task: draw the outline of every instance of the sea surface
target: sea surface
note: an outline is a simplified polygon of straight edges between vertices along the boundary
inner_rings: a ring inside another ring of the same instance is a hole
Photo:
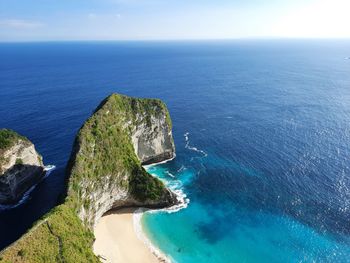
[[[172,117],[177,156],[172,162],[147,168],[150,172],[159,177],[174,190],[182,191],[189,200],[188,207],[175,213],[162,212],[145,214],[142,221],[143,228],[155,245],[175,261],[187,263],[208,262],[270,262],[350,262],[350,40],[238,40],[233,41],[155,42],[86,42],[12,43],[0,44],[0,127],[11,128],[30,138],[44,157],[45,164],[56,165],[56,169],[35,188],[26,202],[12,209],[0,211],[0,249],[5,247],[22,235],[38,219],[55,205],[64,185],[64,171],[76,132],[103,98],[114,92],[132,96],[160,98],[167,104]]]

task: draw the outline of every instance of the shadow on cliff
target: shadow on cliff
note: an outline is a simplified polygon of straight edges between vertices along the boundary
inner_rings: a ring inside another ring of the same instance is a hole
[[[33,188],[37,184],[41,181],[45,174],[44,168],[41,166],[32,165],[24,164],[15,164],[4,173],[5,174],[0,175],[0,205],[15,205],[24,197],[25,193]]]

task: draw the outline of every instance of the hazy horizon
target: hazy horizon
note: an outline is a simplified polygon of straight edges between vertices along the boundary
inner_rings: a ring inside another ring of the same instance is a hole
[[[172,0],[87,0],[63,1],[45,0],[12,1],[0,0],[0,42],[64,41],[139,41],[204,40],[266,39],[345,38],[350,38],[350,17],[347,12],[350,8],[350,3],[345,0],[280,0],[267,0],[263,4],[256,0],[240,1],[219,0],[214,3],[207,0],[178,1]]]
[[[275,37],[267,37],[261,38],[247,37],[245,38],[220,38],[214,39],[206,38],[190,39],[192,38],[184,39],[186,38],[180,39],[69,39],[35,40],[0,40],[0,44],[23,43],[71,43],[92,42],[101,43],[134,42],[140,42],[138,43],[147,42],[207,42],[219,42],[252,41],[350,41],[350,37],[344,37],[322,38],[310,38],[304,37],[306,38],[296,37],[283,37],[279,38]]]

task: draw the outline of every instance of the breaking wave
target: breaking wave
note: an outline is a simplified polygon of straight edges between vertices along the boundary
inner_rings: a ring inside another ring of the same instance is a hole
[[[184,134],[185,140],[185,147],[186,149],[194,151],[203,155],[203,157],[207,157],[208,155],[205,151],[201,150],[196,147],[190,145],[189,134],[191,133],[187,132]]]
[[[153,245],[153,244],[149,238],[145,235],[143,230],[142,227],[142,222],[141,222],[143,214],[148,210],[144,208],[139,208],[134,211],[133,216],[133,224],[134,230],[138,239],[142,241],[157,258],[160,262],[164,262],[168,263],[172,262],[169,257],[169,256],[164,255],[160,250],[160,249]]]

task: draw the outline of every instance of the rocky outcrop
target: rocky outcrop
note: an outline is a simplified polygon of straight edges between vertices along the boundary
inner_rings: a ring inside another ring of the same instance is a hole
[[[165,187],[162,182],[150,175],[142,168],[141,164],[148,164],[166,160],[174,157],[175,151],[171,128],[171,123],[168,111],[164,103],[155,99],[141,99],[128,97],[117,94],[113,94],[101,103],[95,112],[83,126],[79,132],[71,159],[69,172],[70,176],[70,186],[79,184],[79,196],[80,204],[77,208],[79,216],[88,226],[93,227],[102,215],[113,208],[127,206],[140,206],[158,208],[169,206],[177,202],[175,195]],[[73,188],[69,187],[68,195],[74,195]]]
[[[44,168],[41,156],[37,152],[33,144],[29,140],[24,137],[19,135],[13,131],[5,129],[1,129],[0,132],[0,188],[0,205],[9,205],[17,203],[23,196],[23,194],[40,181],[44,175]]]
[[[132,127],[131,134],[132,141],[136,154],[143,165],[155,163],[174,158],[175,152],[175,148],[171,128],[171,122],[169,124],[166,110],[162,110],[164,111],[159,112],[157,116],[147,116],[147,112],[142,112],[136,116],[137,121],[138,125]]]
[[[171,130],[171,120],[167,109],[164,103],[156,99],[143,99],[133,98],[117,94],[113,94],[104,100],[97,108],[93,114],[84,124],[79,131],[74,143],[72,153],[67,168],[66,191],[64,200],[33,227],[28,233],[15,243],[0,253],[0,261],[11,262],[100,262],[91,249],[94,241],[93,227],[102,215],[111,209],[127,206],[137,206],[157,208],[161,208],[177,204],[177,197],[158,179],[147,173],[142,164],[161,161],[175,156],[175,150]]]

